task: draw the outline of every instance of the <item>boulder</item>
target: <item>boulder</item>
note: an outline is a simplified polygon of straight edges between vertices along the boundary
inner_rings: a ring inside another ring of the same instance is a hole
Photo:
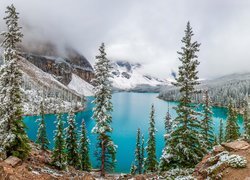
[[[137,175],[133,178],[136,180],[146,180],[147,179],[145,175]]]
[[[16,157],[12,156],[8,157],[8,158],[4,160],[4,162],[12,166],[13,167],[15,167],[22,164],[22,160]]]
[[[216,155],[226,150],[225,149],[223,146],[219,145],[213,147],[213,152],[212,150],[213,155]]]
[[[241,140],[240,141],[236,141],[228,143],[222,143],[222,145],[225,149],[229,151],[233,151],[246,150],[250,148],[250,144],[245,141]]]
[[[90,174],[85,174],[85,175],[80,178],[80,179],[85,180],[95,180],[95,178]]]

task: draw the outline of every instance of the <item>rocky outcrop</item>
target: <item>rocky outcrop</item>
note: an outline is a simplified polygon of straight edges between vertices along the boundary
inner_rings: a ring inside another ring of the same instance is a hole
[[[197,165],[193,174],[194,177],[201,180],[204,179],[210,178],[215,179],[244,179],[250,177],[250,145],[248,142],[241,140],[237,141],[236,141],[228,143],[224,143],[220,146],[216,146],[211,153],[204,157],[202,161]]]
[[[22,161],[19,159],[15,157],[9,157],[5,160],[4,161],[0,161],[0,179],[3,180],[15,179],[22,180],[34,179],[39,180],[49,180],[53,179],[58,180],[69,180],[74,179],[85,180],[94,180],[95,178],[94,176],[89,173],[74,169],[73,167],[68,167],[68,171],[60,171],[58,170],[54,167],[49,165],[50,161],[51,153],[50,151],[43,151],[38,148],[35,144],[31,143],[32,150],[30,156],[26,160]]]
[[[72,73],[76,74],[84,80],[88,82],[92,82],[91,81],[94,76],[94,71],[91,65],[86,58],[73,48],[67,47],[64,48],[59,51],[56,47],[56,46],[51,43],[42,43],[38,46],[35,47],[37,48],[22,47],[22,56],[35,65],[44,71],[53,75],[54,75],[54,77],[65,85],[68,85],[72,78]]]

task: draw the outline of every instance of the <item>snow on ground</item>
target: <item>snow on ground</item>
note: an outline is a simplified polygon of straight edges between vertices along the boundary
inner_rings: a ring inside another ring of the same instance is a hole
[[[94,87],[92,85],[85,81],[81,78],[75,74],[73,72],[72,77],[72,79],[70,83],[68,84],[68,88],[69,88],[75,91],[79,94],[86,96],[93,96],[93,89]]]
[[[83,100],[82,95],[64,85],[57,80],[50,74],[46,73],[22,57],[20,63],[21,70],[23,74],[23,83],[22,88],[24,91],[24,114],[37,114],[38,112],[41,100],[44,98],[45,108],[46,113],[52,113],[60,107],[62,112],[68,112],[72,107],[78,110],[84,108],[83,104],[84,98]]]

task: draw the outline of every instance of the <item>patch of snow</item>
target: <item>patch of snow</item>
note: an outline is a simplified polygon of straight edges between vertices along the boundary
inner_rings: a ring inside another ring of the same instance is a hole
[[[93,89],[94,87],[92,85],[85,81],[81,78],[75,74],[72,74],[72,79],[70,83],[68,84],[68,88],[72,89],[73,90],[82,95],[87,96],[93,96]]]

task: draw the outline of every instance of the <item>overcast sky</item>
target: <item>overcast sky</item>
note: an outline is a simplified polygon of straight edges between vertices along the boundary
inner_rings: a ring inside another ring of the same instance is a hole
[[[169,77],[171,70],[177,70],[179,65],[178,58],[176,51],[180,50],[181,45],[181,41],[187,21],[190,21],[195,35],[194,39],[201,43],[199,55],[199,59],[201,63],[199,67],[199,76],[202,78],[209,78],[237,72],[250,72],[250,1],[246,0],[0,0],[0,30],[4,29],[4,23],[2,19],[6,6],[13,2],[20,14],[21,26],[29,27],[29,31],[25,30],[24,34],[26,39],[51,39],[59,45],[65,44],[69,44],[78,50],[93,64],[97,53],[97,49],[101,42],[106,42],[108,57],[114,60],[127,60],[133,62],[138,62],[144,64],[144,71],[150,74],[156,75],[160,77]]]

